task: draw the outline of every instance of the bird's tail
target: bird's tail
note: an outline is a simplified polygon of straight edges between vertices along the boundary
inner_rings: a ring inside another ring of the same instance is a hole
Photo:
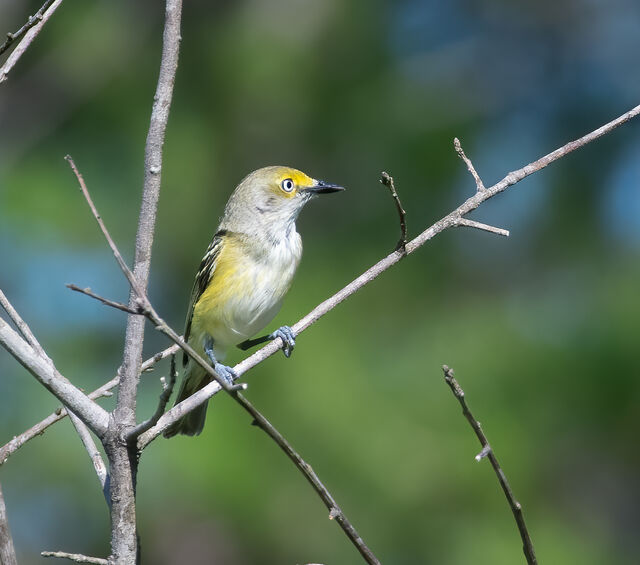
[[[202,432],[205,422],[208,400],[167,428],[163,433],[164,437],[169,438],[175,435],[180,434],[191,436],[198,435]],[[205,386],[210,382],[210,378],[203,368],[190,360],[187,368],[177,397],[174,405],[184,400]]]

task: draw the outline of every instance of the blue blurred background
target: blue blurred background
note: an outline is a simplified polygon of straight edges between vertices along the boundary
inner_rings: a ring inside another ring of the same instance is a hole
[[[512,230],[508,239],[468,229],[445,232],[304,332],[290,361],[276,355],[250,373],[248,396],[312,464],[383,564],[511,564],[524,562],[514,521],[488,463],[473,461],[479,447],[442,377],[441,364],[453,366],[521,501],[541,564],[637,564],[640,496],[638,434],[640,391],[640,123],[630,123],[485,203],[472,217]],[[458,205],[476,189],[451,142],[458,135],[487,185],[640,103],[640,4],[633,0],[480,1],[247,0],[185,3],[181,57],[167,139],[150,292],[158,311],[180,332],[193,276],[232,188],[249,171],[268,164],[288,164],[349,189],[309,205],[298,222],[306,254],[275,327],[295,321],[394,248],[399,233],[394,205],[378,181],[381,169],[394,175],[414,236]],[[88,391],[114,375],[120,361],[126,317],[64,288],[69,281],[123,301],[128,290],[83,201],[63,155],[73,155],[113,236],[130,260],[140,200],[144,143],[158,70],[164,7],[160,1],[65,1],[0,90],[0,284],[67,377]],[[296,469],[229,399],[218,396],[211,405],[206,430],[198,439],[157,440],[144,454],[140,470],[138,509],[144,562],[162,565],[182,563],[243,565],[359,563],[360,558]],[[21,564],[41,563],[40,550],[59,549],[106,556],[109,552],[108,514],[89,461],[67,420],[25,446],[0,469],[0,477]],[[58,403],[5,352],[0,351],[0,445],[51,412]],[[4,0],[0,4],[0,33],[17,30],[41,2]],[[140,385],[139,418],[154,410],[163,364]],[[149,329],[144,352],[150,356],[168,343]]]

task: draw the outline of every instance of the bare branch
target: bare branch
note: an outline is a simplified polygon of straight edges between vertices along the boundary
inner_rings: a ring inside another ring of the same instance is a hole
[[[454,140],[454,147],[456,151],[459,156],[465,163],[469,171],[473,177],[475,181],[476,185],[478,191],[482,191],[486,189],[480,177],[476,171],[470,159],[466,155],[464,151],[458,138],[456,137]]]
[[[130,285],[134,288],[138,294],[142,294],[141,289],[138,288],[138,283],[126,264],[95,206],[84,181],[83,177],[79,171],[73,159],[70,155],[66,155],[65,159],[69,164],[78,181],[81,190],[90,208],[92,213],[109,245],[118,264],[128,280]],[[82,290],[74,285],[66,285],[71,289],[85,293],[103,302],[106,300],[90,293],[89,289]],[[125,305],[113,306],[135,314],[140,313],[134,308],[128,309]],[[114,305],[113,303],[108,305]]]
[[[100,558],[82,555],[83,554],[77,554],[69,553],[58,551],[43,551],[40,556],[47,557],[61,558],[73,561],[79,563],[85,563],[97,565],[110,565],[108,560]]]
[[[4,464],[8,458],[27,442],[32,439],[43,434],[48,427],[63,419],[67,416],[67,411],[62,407],[60,407],[40,422],[14,438],[6,444],[0,448],[0,467]],[[156,363],[177,352],[180,348],[176,345],[173,345],[147,359],[142,365],[141,370],[142,373],[150,371]],[[88,395],[89,398],[93,400],[105,396],[111,396],[111,390],[117,386],[119,381],[119,375],[112,379]]]
[[[481,203],[566,155],[604,135],[640,114],[640,104],[633,109],[586,135],[561,147],[539,159],[509,174],[500,181],[492,186],[476,193],[457,208],[424,231],[406,245],[406,253],[411,254],[431,239],[446,229],[457,226],[465,215],[476,209]],[[320,304],[304,317],[291,327],[296,337],[335,307],[402,259],[405,255],[399,251],[394,251],[362,274],[331,297]],[[160,434],[170,425],[217,393],[221,388],[215,380],[181,403],[175,406],[161,417],[157,424],[138,438],[138,447],[143,448]],[[278,337],[232,368],[235,374],[239,377],[246,372],[277,352],[284,344]]]
[[[0,67],[0,83],[4,82],[8,77],[9,73],[42,29],[44,25],[50,18],[63,1],[61,0],[54,0],[39,19],[36,16],[36,23],[26,31],[23,38],[13,52],[9,56],[2,67]]]
[[[479,440],[483,448],[481,452],[475,457],[478,462],[484,457],[488,458],[493,468],[511,509],[515,519],[523,544],[523,552],[529,565],[536,565],[537,563],[533,546],[530,536],[525,523],[524,517],[520,503],[516,500],[506,477],[483,431],[479,422],[474,418],[467,405],[464,392],[454,377],[454,371],[444,364],[443,368],[445,381],[451,389],[454,395],[461,405],[463,414],[471,426]]]
[[[401,232],[401,237],[396,246],[396,251],[401,251],[406,254],[407,235],[406,212],[403,207],[396,191],[393,178],[387,173],[383,171],[381,174],[380,182],[388,188],[394,200],[399,217]]]
[[[14,42],[22,37],[26,32],[40,21],[41,21],[44,13],[47,10],[54,0],[47,0],[39,10],[34,15],[29,17],[27,21],[20,29],[13,33],[7,33],[7,38],[4,43],[0,47],[0,55],[6,51]]]
[[[321,481],[309,464],[305,462],[298,453],[277,429],[240,393],[236,393],[235,397],[245,409],[254,418],[254,424],[261,428],[281,449],[302,473],[329,510],[329,519],[336,521],[367,563],[371,565],[380,565],[380,562],[362,539],[328,490]]]
[[[130,434],[130,437],[136,438],[144,432],[156,425],[161,416],[165,413],[167,404],[171,396],[177,377],[177,372],[175,364],[175,355],[173,355],[171,361],[169,383],[167,384],[163,376],[161,378],[162,392],[159,398],[159,402],[156,410],[152,417],[136,426]]]
[[[0,564],[5,565],[17,565],[17,560],[12,536],[10,532],[5,504],[1,486],[0,484]]]
[[[32,347],[15,332],[4,320],[0,317],[0,344],[17,360],[42,384],[62,402],[76,413],[98,437],[103,437],[107,429],[109,418],[108,413],[101,407],[89,398],[57,371],[50,359],[44,358],[35,352]]]
[[[134,315],[141,315],[142,313],[139,308],[137,309],[133,309],[122,303],[110,300],[95,293],[88,287],[82,288],[72,283],[66,285],[66,287],[72,290],[88,296],[97,300],[106,305]]]
[[[68,415],[75,429],[79,436],[81,441],[91,460],[103,493],[105,492],[105,486],[107,483],[107,470],[103,458],[94,441],[89,430],[86,426],[73,412],[69,412]]]
[[[0,306],[2,306],[18,329],[22,335],[35,351],[43,357],[48,359],[48,357],[33,333],[28,326],[13,307],[1,289],[0,292]]]
[[[110,490],[112,505],[111,510],[111,537],[113,565],[130,565],[137,562],[137,541],[135,498],[135,485],[137,470],[137,459],[135,455],[135,442],[123,445],[122,440],[136,424],[137,391],[141,369],[145,322],[142,317],[129,314],[127,324],[122,369],[110,439],[105,445],[110,462],[111,475]],[[131,281],[129,308],[136,309],[147,288],[148,282],[157,209],[161,183],[162,153],[177,68],[181,34],[180,30],[182,7],[182,0],[166,0],[165,20],[160,68],[145,149],[144,181],[136,240],[133,271],[135,280]]]
[[[478,222],[464,218],[460,218],[457,223],[458,226],[464,226],[486,231],[489,232],[506,237],[510,235],[509,231],[505,229],[499,228],[486,224]]]

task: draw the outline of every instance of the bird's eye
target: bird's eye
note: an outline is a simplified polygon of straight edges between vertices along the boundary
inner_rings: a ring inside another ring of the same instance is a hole
[[[294,187],[294,183],[292,179],[291,178],[287,178],[282,181],[281,184],[282,189],[286,192],[290,192],[292,191]]]

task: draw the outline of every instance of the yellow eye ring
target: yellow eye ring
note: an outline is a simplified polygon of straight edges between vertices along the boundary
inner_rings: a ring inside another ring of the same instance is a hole
[[[288,179],[284,179],[281,183],[281,186],[282,190],[289,193],[293,190],[295,186],[294,181],[290,178],[286,178]]]

